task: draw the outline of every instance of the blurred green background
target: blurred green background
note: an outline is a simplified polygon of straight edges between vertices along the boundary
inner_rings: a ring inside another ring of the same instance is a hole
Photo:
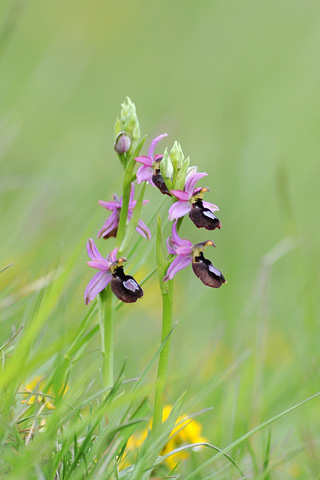
[[[78,247],[80,251],[68,290],[61,293],[60,315],[54,315],[38,341],[44,348],[74,322],[75,327],[86,312],[82,295],[91,275],[86,263],[85,239],[95,237],[107,214],[96,202],[121,191],[122,169],[113,151],[113,125],[127,94],[135,102],[142,131],[152,137],[166,131],[170,136],[161,145],[170,147],[178,139],[192,164],[209,173],[207,200],[219,204],[223,229],[217,232],[196,231],[186,220],[181,231],[195,243],[212,237],[218,247],[206,254],[225,275],[229,283],[216,291],[204,287],[189,269],[179,273],[175,286],[175,318],[179,322],[173,334],[168,401],[172,402],[187,388],[186,411],[215,406],[203,419],[205,435],[220,448],[264,420],[320,390],[319,349],[319,288],[320,64],[319,60],[320,2],[292,0],[220,0],[186,1],[40,1],[1,1],[0,70],[0,135],[1,267],[13,262],[14,266],[1,276],[1,338],[6,339],[13,324],[17,329],[27,316],[44,276],[62,266]],[[277,466],[274,478],[315,478],[320,471],[319,440],[319,402],[318,398],[272,426],[272,458]],[[145,287],[145,300],[120,310],[116,334],[118,369],[126,356],[128,377],[137,375],[158,346],[161,324],[161,299],[155,276]],[[158,192],[148,186],[146,197],[151,200],[142,212],[146,222],[161,199]],[[155,254],[151,248],[136,279],[141,280],[155,264]],[[93,352],[81,367],[96,373],[100,359],[99,352]],[[251,441],[259,459],[264,433]],[[114,243],[96,243],[105,254]],[[97,335],[92,348],[100,342]]]

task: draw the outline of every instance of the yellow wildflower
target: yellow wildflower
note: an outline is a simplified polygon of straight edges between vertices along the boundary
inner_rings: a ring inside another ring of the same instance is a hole
[[[24,387],[25,399],[21,401],[23,404],[32,405],[36,403],[41,404],[45,404],[46,408],[51,409],[51,410],[55,408],[54,404],[48,399],[53,396],[52,386],[49,388],[46,393],[42,391],[45,385],[44,378],[40,376],[38,376],[34,379]],[[36,393],[30,396],[34,391]],[[68,385],[64,392],[68,389]]]
[[[202,435],[202,425],[198,422],[189,418],[186,414],[185,414],[178,417],[175,425],[170,435],[170,437],[167,443],[161,451],[161,455],[163,456],[183,445],[187,445],[197,443],[206,443],[209,441],[204,437]],[[139,434],[135,434],[130,437],[127,444],[126,454],[124,460],[121,465],[121,468],[124,468],[130,464],[127,460],[128,455],[136,449],[139,449],[147,438],[148,432],[152,427],[152,419],[146,428]],[[187,450],[175,454],[167,458],[166,462],[169,468],[173,469],[178,462],[189,457],[188,451]],[[171,405],[166,405],[163,410],[162,422],[167,420],[171,411],[172,407]]]
[[[199,443],[208,443],[207,439],[201,435],[202,431],[202,425],[198,422],[189,418],[185,413],[177,418],[176,424],[172,431],[168,442],[162,450],[161,455],[165,455],[177,448],[184,445]],[[189,452],[186,450],[170,456],[165,460],[170,469],[174,468],[178,462],[189,457]],[[163,422],[168,418],[172,408],[171,404],[164,407],[163,416]]]

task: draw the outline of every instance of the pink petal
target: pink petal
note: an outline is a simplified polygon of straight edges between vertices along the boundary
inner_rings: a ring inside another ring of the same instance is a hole
[[[100,271],[92,278],[86,288],[84,296],[84,300],[86,305],[91,301],[109,284],[112,279],[112,276],[110,272]]]
[[[195,173],[197,172],[198,168],[197,166],[192,166],[188,168],[186,176],[186,180],[185,184],[189,178]]]
[[[182,201],[186,201],[185,202],[189,201],[191,195],[188,192],[180,190],[171,190],[171,193],[177,198]]]
[[[187,267],[192,261],[192,257],[191,255],[189,256],[179,256],[174,259],[168,268],[166,276],[163,279],[163,281],[167,281],[173,279],[173,278],[177,272]]]
[[[190,203],[186,202],[178,201],[171,206],[168,213],[169,213],[169,220],[171,221],[178,218],[182,217],[187,214],[191,209],[191,207]]]
[[[100,260],[98,260],[88,261],[87,264],[91,267],[102,271],[106,271],[109,270],[110,266],[110,262],[104,259]]]
[[[172,237],[173,243],[177,246],[188,245],[192,248],[192,244],[189,240],[180,238],[177,231],[177,221],[175,221],[172,227]]]
[[[212,211],[217,211],[219,210],[218,206],[217,206],[214,204],[204,201],[202,201],[203,206],[206,208],[210,209]]]
[[[112,211],[116,209],[119,205],[119,203],[114,201],[103,201],[99,200],[98,203],[99,204],[103,207],[110,211]]]
[[[153,168],[149,167],[147,167],[143,165],[138,170],[136,174],[137,182],[139,184],[144,181],[147,181],[151,183],[152,178],[153,174]]]
[[[138,225],[136,228],[136,230],[140,235],[149,240],[151,240],[151,233],[147,226],[145,224],[142,220],[139,220]]]
[[[87,244],[87,248],[88,256],[93,260],[104,260],[104,259],[98,250],[95,244],[93,239],[88,239]]]
[[[113,263],[115,261],[116,261],[117,256],[119,248],[117,247],[115,247],[107,256],[107,260]]]
[[[188,245],[184,245],[177,247],[176,253],[179,255],[190,255],[192,252],[192,246]]]
[[[176,252],[177,247],[176,246],[173,242],[172,239],[172,237],[168,237],[166,241],[167,249],[169,254],[175,254]]]
[[[209,175],[208,174],[204,172],[203,173],[199,172],[200,173],[195,173],[190,176],[185,185],[185,191],[189,193],[189,195],[192,195],[193,191],[195,186],[198,181],[199,180],[205,176]]]
[[[143,164],[143,165],[147,167],[151,167],[153,163],[153,159],[149,157],[145,156],[140,156],[135,158],[136,161]]]
[[[148,156],[151,158],[153,158],[154,152],[154,150],[157,144],[161,139],[169,135],[166,133],[160,135],[154,139],[152,141],[149,148],[148,152]]]
[[[116,228],[118,227],[119,221],[119,211],[115,210],[105,222],[101,229],[99,231],[97,235],[98,238],[105,236],[111,232]]]

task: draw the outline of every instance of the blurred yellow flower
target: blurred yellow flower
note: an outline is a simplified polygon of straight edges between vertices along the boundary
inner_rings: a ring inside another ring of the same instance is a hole
[[[177,420],[167,443],[161,451],[161,455],[164,456],[180,446],[199,443],[208,443],[208,441],[202,434],[202,425],[198,422],[189,418],[185,413],[177,418]],[[140,448],[147,437],[148,433],[152,426],[152,419],[146,428],[139,434],[133,434],[129,439],[127,445],[126,453],[124,460],[121,464],[121,468],[124,468],[130,464],[127,459],[133,451]],[[182,451],[171,456],[166,459],[166,463],[170,469],[174,468],[178,462],[189,457],[188,451]],[[162,419],[163,422],[167,420],[172,408],[171,404],[164,407]]]
[[[51,409],[51,410],[55,408],[54,404],[48,399],[53,396],[52,387],[50,387],[46,393],[42,391],[45,385],[44,377],[38,376],[29,383],[24,387],[25,399],[21,401],[21,403],[31,405],[36,403],[41,404],[45,404],[46,408]],[[64,394],[68,389],[68,385],[64,390]],[[36,393],[30,396],[34,391]],[[52,400],[53,402],[53,397]]]

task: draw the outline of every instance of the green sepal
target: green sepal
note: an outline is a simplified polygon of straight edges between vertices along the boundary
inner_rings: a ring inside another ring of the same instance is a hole
[[[160,171],[161,175],[164,180],[167,187],[169,191],[172,189],[172,178],[174,171],[173,167],[168,151],[168,149],[166,148],[162,159],[160,163]]]
[[[126,154],[122,153],[123,154],[119,154],[117,153],[119,159],[121,164],[122,164],[123,168],[127,167],[126,166]]]
[[[177,190],[183,190],[185,185],[185,182],[187,171],[190,165],[190,159],[188,156],[183,162],[181,169],[178,172],[176,179],[174,183],[174,189]]]
[[[179,142],[175,141],[173,146],[170,152],[170,156],[172,163],[174,171],[173,176],[173,182],[174,186],[176,184],[176,180],[184,162],[184,155],[181,146]]]
[[[171,160],[175,171],[176,171],[180,170],[183,164],[184,159],[184,155],[181,146],[179,142],[175,141],[170,153]]]

